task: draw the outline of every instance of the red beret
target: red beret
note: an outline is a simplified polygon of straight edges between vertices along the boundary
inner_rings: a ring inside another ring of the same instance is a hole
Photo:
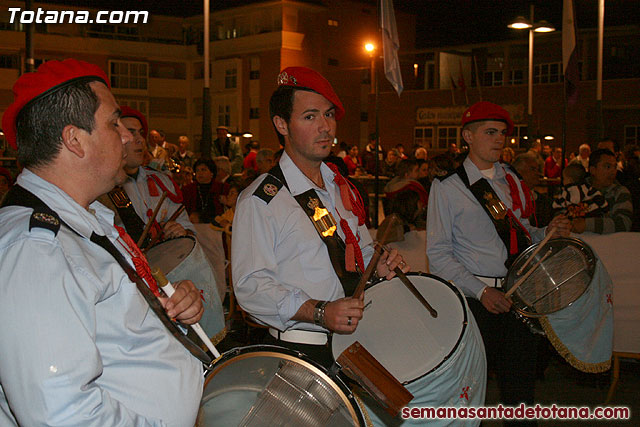
[[[507,124],[507,134],[511,136],[514,126],[509,114],[505,109],[498,105],[487,101],[481,101],[474,104],[465,111],[462,117],[462,125],[463,127],[471,123],[481,121],[500,121]]]
[[[335,113],[336,120],[341,120],[345,113],[344,108],[340,100],[330,84],[321,74],[309,68],[303,67],[286,67],[279,75],[277,80],[278,86],[289,86],[310,89],[322,95],[335,106],[336,114]]]
[[[120,105],[121,113],[121,118],[132,117],[138,119],[142,125],[143,137],[146,138],[148,131],[148,125],[147,121],[145,117],[141,112],[130,107],[125,105]]]
[[[93,64],[73,59],[67,59],[63,61],[52,60],[42,64],[36,72],[26,73],[21,76],[13,86],[14,101],[3,114],[2,125],[7,141],[16,150],[16,118],[23,107],[32,101],[52,93],[81,78],[92,77],[101,81],[110,88],[109,79],[101,68]]]

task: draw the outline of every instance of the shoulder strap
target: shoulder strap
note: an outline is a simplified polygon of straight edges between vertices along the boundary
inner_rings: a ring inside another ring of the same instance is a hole
[[[137,242],[142,234],[145,227],[145,223],[138,215],[126,191],[122,187],[117,186],[107,194],[109,198],[115,207],[128,234]],[[148,246],[152,238],[151,233],[149,233],[141,246],[141,248]]]
[[[135,270],[107,237],[98,235],[94,232],[89,240],[105,249],[114,258],[123,269],[131,281],[135,283],[139,291],[147,302],[152,310],[173,336],[184,345],[191,354],[205,364],[209,365],[212,359],[203,351],[201,347],[191,340],[195,339],[200,344],[198,336],[185,336],[175,323],[170,320],[159,301],[140,277]],[[72,231],[82,237],[64,222],[55,211],[39,198],[28,190],[18,185],[14,185],[3,202],[2,207],[9,206],[20,206],[34,209],[30,222],[30,228],[39,227],[52,230],[57,234],[62,224]],[[55,230],[51,228],[54,218],[57,223]],[[47,218],[42,220],[37,218]]]
[[[345,264],[346,254],[346,246],[344,242],[336,232],[337,226],[335,220],[329,211],[325,207],[314,189],[311,189],[306,192],[294,197],[314,226],[319,236],[327,247],[332,266],[342,285],[346,296],[352,295],[361,277],[361,273],[348,271]],[[279,164],[278,164],[269,171],[269,175],[276,179],[289,190],[289,187]],[[316,211],[316,207],[320,209],[325,209],[328,214],[317,220],[313,219]],[[364,271],[365,266],[360,266],[360,271]],[[333,227],[333,231],[329,230]]]

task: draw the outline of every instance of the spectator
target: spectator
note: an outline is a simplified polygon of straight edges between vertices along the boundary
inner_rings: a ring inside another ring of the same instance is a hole
[[[403,144],[399,143],[401,144],[397,144],[395,148],[398,151],[399,155],[399,160],[404,160],[408,158],[406,154],[405,153],[405,149],[403,145]]]
[[[417,148],[414,153],[414,159],[419,160],[427,160],[428,158],[428,153],[426,149],[426,148],[420,146],[420,147]]]
[[[572,231],[578,233],[586,231],[602,234],[606,234],[631,230],[633,209],[629,190],[616,181],[617,164],[615,154],[607,149],[599,149],[591,153],[589,161],[590,176],[586,180],[588,185],[601,192],[608,204],[608,210],[602,217],[580,218],[572,219]]]
[[[511,165],[513,162],[515,158],[515,154],[514,150],[509,147],[504,147],[503,150],[500,161],[503,163]]]
[[[345,141],[341,141],[339,145],[337,156],[343,159],[347,156],[347,153],[348,147]]]
[[[249,151],[244,159],[243,166],[244,169],[252,169],[257,172],[258,170],[256,159],[257,152],[258,152],[260,147],[258,141],[251,141],[249,144]]]
[[[395,149],[390,149],[387,153],[385,160],[382,165],[381,175],[389,177],[392,177],[396,175],[396,169],[398,164],[400,160],[399,152]]]
[[[582,144],[579,148],[579,153],[577,157],[570,162],[573,163],[581,164],[587,173],[589,170],[589,157],[591,153],[591,147],[587,144]]]
[[[217,169],[217,173],[215,179],[217,182],[224,183],[228,180],[231,175],[231,164],[228,157],[224,156],[218,156],[213,159]]]
[[[357,168],[361,165],[360,161],[358,157],[358,147],[355,145],[350,145],[347,156],[345,156],[343,160],[348,170],[348,175],[355,175]]]
[[[552,220],[552,199],[548,193],[541,193],[536,189],[542,176],[538,167],[537,155],[533,153],[527,152],[516,157],[511,166],[520,174],[524,183],[530,191],[531,197],[534,204],[534,215],[528,217],[530,224],[536,227],[545,227]]]
[[[375,153],[377,140],[375,132],[369,135],[369,142],[361,156],[361,163],[365,170],[369,174],[374,175],[376,171],[375,162]],[[378,149],[378,154],[379,168],[384,159],[385,154],[381,146]]]
[[[274,155],[275,157],[273,150],[269,149],[262,149],[256,154],[257,172],[258,176],[269,171],[269,170],[275,166]]]
[[[623,151],[624,157],[624,168],[620,178],[620,183],[626,187],[630,191],[633,205],[633,221],[631,231],[640,231],[640,148],[636,145],[627,145]]]
[[[215,217],[215,222],[221,227],[226,229],[232,225],[236,205],[238,196],[243,189],[244,188],[238,180],[231,180],[228,184],[229,186],[228,193],[219,197],[224,207],[224,213]]]
[[[215,181],[214,178],[217,174],[217,168],[214,162],[208,159],[200,159],[195,162],[195,177],[196,181],[189,185],[185,186],[183,190],[184,204],[192,223],[210,223],[214,220],[215,216],[222,214],[224,210],[220,198],[223,194],[227,194],[229,185]]]
[[[239,142],[231,140],[228,136],[228,127],[221,125],[216,128],[217,138],[211,143],[211,157],[226,156],[230,161],[232,166],[231,170],[232,174],[241,173],[243,168],[243,161],[244,157]]]
[[[148,146],[148,150],[151,155],[151,159],[148,165],[151,168],[157,170],[166,170],[166,164],[170,158],[169,153],[162,146],[164,139],[160,131],[154,129],[149,132],[149,137],[147,141]]]
[[[542,150],[541,154],[544,161],[545,160],[546,161],[551,155],[552,157],[552,149],[550,145],[551,144],[544,142],[546,143],[542,144]]]
[[[564,162],[564,166],[568,165],[567,164],[567,160],[562,158],[562,147],[557,147],[553,149],[553,154],[545,160],[544,174],[547,178],[552,179],[561,178],[562,162]]]
[[[173,157],[174,161],[183,166],[193,167],[193,164],[195,160],[195,156],[193,152],[188,150],[190,142],[188,136],[183,135],[178,138],[178,142],[179,148]]]
[[[401,192],[409,190],[417,192],[423,204],[426,206],[428,202],[428,193],[421,184],[417,181],[418,175],[418,165],[416,160],[409,159],[399,162],[397,169],[397,175],[392,180],[388,182],[384,189],[386,196],[387,206],[389,206],[394,197]]]
[[[460,155],[460,150],[457,145],[456,143],[450,143],[448,147],[447,153],[453,160],[459,153]]]
[[[608,210],[608,204],[601,192],[593,188],[586,184],[586,173],[580,164],[573,163],[565,168],[562,175],[564,185],[561,192],[555,197],[552,206],[555,214],[565,214],[569,219],[602,216]]]

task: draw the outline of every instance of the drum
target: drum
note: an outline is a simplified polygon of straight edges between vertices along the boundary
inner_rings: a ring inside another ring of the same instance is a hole
[[[211,426],[277,426],[281,425],[306,427],[315,426],[355,426],[364,425],[364,417],[353,395],[340,379],[300,353],[279,346],[258,345],[230,350],[214,362],[205,382],[203,395],[196,425],[200,427]]]
[[[511,289],[520,278],[525,276],[529,270],[535,268],[512,295],[514,309],[520,314],[530,318],[537,318],[546,336],[561,356],[574,367],[585,372],[603,372],[610,368],[613,338],[613,313],[611,300],[612,284],[607,271],[588,245],[579,239],[571,238],[559,238],[548,241],[542,249],[536,250],[538,245],[533,245],[524,251],[514,262],[508,273],[504,286],[506,290]],[[532,257],[525,269],[520,268]]]
[[[480,332],[460,290],[436,276],[422,273],[410,273],[406,275],[438,313],[438,317],[434,319],[398,278],[378,282],[366,290],[364,296],[365,308],[363,317],[354,333],[349,335],[333,335],[331,345],[335,360],[351,344],[358,341],[397,379],[415,396],[407,407],[480,406],[484,404],[486,384],[486,358]],[[374,425],[395,425],[403,421],[399,418],[393,419],[370,399],[362,396]],[[460,426],[460,420],[428,420],[438,425],[447,425],[455,421]],[[468,425],[476,425],[480,422],[473,420]],[[420,425],[426,420],[413,420]],[[412,420],[403,420],[408,424]]]
[[[205,311],[199,323],[212,340],[216,344],[223,338],[226,331],[223,308],[218,295],[216,283],[210,266],[200,246],[192,236],[186,236],[165,241],[155,245],[146,252],[146,256],[151,267],[159,267],[170,281],[174,283],[181,280],[191,280],[203,293]]]

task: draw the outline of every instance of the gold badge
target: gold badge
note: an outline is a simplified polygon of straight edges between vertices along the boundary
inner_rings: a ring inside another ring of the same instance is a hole
[[[277,82],[278,85],[288,85],[290,80],[293,85],[297,85],[297,80],[294,76],[290,76],[285,72],[283,72],[278,75]]]
[[[319,199],[315,198],[310,198],[308,203],[307,204],[307,205],[310,209],[315,210],[319,205],[320,204]]]
[[[275,196],[276,195],[278,191],[278,187],[276,185],[269,183],[268,183],[263,186],[263,192],[267,195],[271,197]]]
[[[58,219],[53,216],[49,214],[38,212],[33,214],[34,219],[35,219],[40,222],[47,223],[58,227],[59,223]]]
[[[492,193],[488,192],[484,192],[483,198],[487,201],[485,205],[494,219],[499,220],[504,219],[507,213],[507,209],[503,202]]]

